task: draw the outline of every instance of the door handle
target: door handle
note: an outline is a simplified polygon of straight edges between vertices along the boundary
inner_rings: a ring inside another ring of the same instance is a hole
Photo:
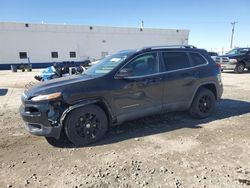
[[[147,79],[145,80],[136,81],[136,85],[140,87],[144,87],[144,86],[148,85],[149,81]]]
[[[144,86],[145,85],[149,85],[151,83],[156,83],[161,81],[162,80],[164,79],[161,77],[158,78],[149,78],[143,81]]]
[[[146,86],[152,83],[152,84],[155,83],[162,81],[164,79],[161,77],[157,78],[148,78],[144,80],[137,81],[138,86]]]

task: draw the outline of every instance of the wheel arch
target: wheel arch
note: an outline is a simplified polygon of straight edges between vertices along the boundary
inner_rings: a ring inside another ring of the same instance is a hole
[[[70,106],[65,110],[64,111],[61,116],[60,120],[60,124],[63,126],[65,120],[67,116],[72,110],[83,107],[89,105],[94,104],[100,107],[105,113],[108,119],[108,124],[111,125],[115,120],[115,118],[110,106],[108,104],[105,100],[106,99],[99,98],[96,98],[92,99],[86,99],[82,101],[77,102],[77,103]]]
[[[197,86],[191,100],[189,104],[189,108],[190,107],[195,97],[195,96],[200,89],[203,88],[209,89],[209,90],[213,92],[214,95],[216,100],[218,99],[218,97],[216,85],[214,82],[204,82],[206,83],[202,83]]]
[[[247,62],[245,60],[241,60],[238,62],[244,64],[245,69],[246,68]]]

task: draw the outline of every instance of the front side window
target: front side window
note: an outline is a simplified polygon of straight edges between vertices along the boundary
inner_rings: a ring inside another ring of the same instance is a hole
[[[159,64],[157,60],[157,53],[149,53],[142,55],[138,57],[132,61],[127,65],[123,68],[127,68],[132,70],[133,74],[133,76],[141,76],[153,74],[159,72]]]
[[[195,66],[200,65],[208,63],[207,62],[200,54],[196,53],[190,53],[190,56],[194,65]]]
[[[190,67],[189,60],[187,54],[184,52],[163,52],[162,54],[166,71],[170,71],[177,70]]]

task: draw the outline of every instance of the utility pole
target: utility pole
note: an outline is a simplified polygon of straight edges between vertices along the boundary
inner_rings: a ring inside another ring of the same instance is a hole
[[[233,44],[233,40],[234,34],[235,24],[239,22],[231,22],[232,26],[233,26],[232,29],[231,39],[230,48],[232,49]]]

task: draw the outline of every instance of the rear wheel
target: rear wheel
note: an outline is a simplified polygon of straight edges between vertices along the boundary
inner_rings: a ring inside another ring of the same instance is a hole
[[[235,68],[234,71],[237,73],[243,73],[245,68],[245,65],[242,63],[238,63]]]
[[[101,108],[96,105],[89,105],[84,107],[73,110],[67,117],[65,123],[65,131],[68,138],[74,145],[79,146],[84,146],[91,143],[95,142],[100,139],[104,136],[107,130],[108,126],[108,122],[107,117],[105,113]]]
[[[210,90],[205,88],[200,88],[202,89],[199,89],[194,98],[191,106],[189,110],[189,111],[191,115],[192,116],[196,118],[205,118],[209,116],[212,112],[214,108],[215,104],[215,97],[214,93]]]

